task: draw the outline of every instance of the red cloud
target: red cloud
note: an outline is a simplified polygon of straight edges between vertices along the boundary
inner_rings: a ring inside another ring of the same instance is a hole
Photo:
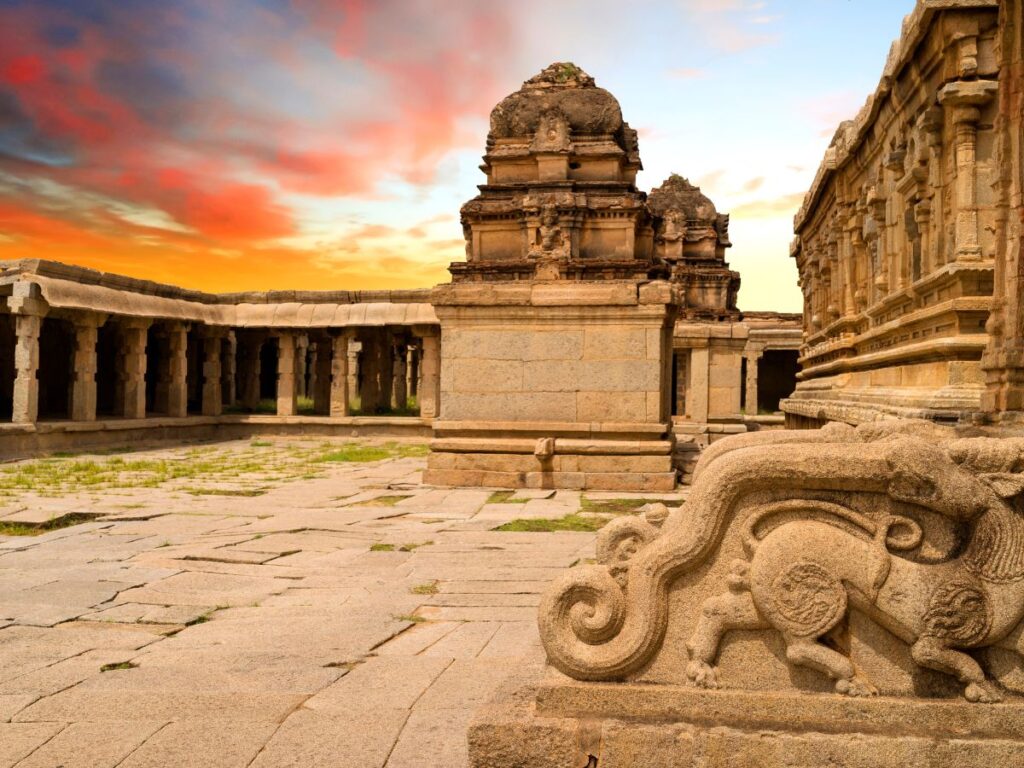
[[[211,238],[230,241],[267,239],[289,235],[296,231],[290,215],[274,203],[268,190],[263,187],[247,184],[230,184],[209,193],[194,191],[187,194],[180,218],[185,223]]]
[[[41,57],[37,55],[26,55],[15,57],[6,62],[0,75],[0,79],[12,85],[20,86],[33,84],[39,82],[45,74],[45,67]]]

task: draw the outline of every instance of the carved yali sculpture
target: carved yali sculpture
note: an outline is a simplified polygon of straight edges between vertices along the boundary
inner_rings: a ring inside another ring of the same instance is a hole
[[[704,569],[694,592],[701,607],[689,634],[687,679],[700,687],[718,688],[717,656],[724,634],[736,629],[778,632],[784,642],[786,663],[816,670],[834,679],[838,693],[867,696],[877,690],[830,636],[854,608],[905,642],[916,665],[956,676],[970,702],[999,701],[999,687],[987,677],[973,652],[996,646],[1024,654],[1024,439],[957,438],[951,430],[920,421],[857,427],[836,424],[820,431],[760,432],[718,442],[701,458],[689,501],[664,519],[664,508],[648,508],[642,517],[617,520],[599,533],[599,565],[574,569],[551,585],[541,601],[540,628],[550,662],[564,673],[582,680],[622,680],[643,669],[659,651],[667,627],[674,581],[719,559],[723,539],[743,543],[730,567]],[[947,547],[930,545],[936,527],[954,532]]]

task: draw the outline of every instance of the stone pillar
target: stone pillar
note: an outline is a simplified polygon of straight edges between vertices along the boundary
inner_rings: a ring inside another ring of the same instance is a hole
[[[234,406],[237,402],[237,339],[234,331],[229,331],[225,337],[227,349],[226,354],[222,354],[222,403],[226,406]],[[225,346],[222,345],[222,353]]]
[[[350,382],[351,376],[350,337],[346,331],[332,339],[332,348],[330,378],[330,404],[329,408],[331,416],[342,417],[350,415],[350,408],[349,393],[353,390]]]
[[[746,362],[745,401],[746,405],[745,410],[746,415],[755,417],[758,413],[758,384],[759,362],[762,356],[762,352],[758,351],[751,351],[744,354]]]
[[[308,359],[309,343],[308,336],[303,334],[295,337],[296,384],[296,393],[298,397],[307,397],[308,393],[307,388]]]
[[[222,414],[223,408],[222,377],[222,343],[224,336],[224,330],[208,328],[202,338],[203,369],[203,377],[201,411],[203,416],[218,416]]]
[[[690,355],[689,376],[689,390],[686,397],[687,407],[687,415],[693,422],[704,423],[708,422],[709,408],[709,372],[710,356],[708,347],[693,348]]]
[[[426,418],[439,418],[440,394],[440,330],[432,326],[416,330],[422,341],[421,380],[419,395],[420,416]]]
[[[94,313],[81,313],[74,317],[75,346],[73,360],[71,403],[71,419],[77,421],[96,421],[97,392],[96,376],[97,368],[97,351],[98,329],[104,322],[105,316]]]
[[[404,339],[399,343],[394,345],[393,349],[392,370],[392,382],[391,407],[395,410],[400,410],[406,408],[408,403],[407,386],[407,356],[408,346]]]
[[[956,192],[955,257],[957,261],[976,261],[981,259],[982,254],[979,236],[976,151],[978,122],[981,118],[981,107],[995,96],[997,84],[989,81],[956,81],[946,85],[939,93],[939,104],[953,108],[952,118],[955,126],[956,180]]]
[[[332,410],[332,376],[334,344],[330,337],[322,336],[315,341],[313,361],[313,368],[311,375],[312,394],[315,413],[321,415],[330,415]]]
[[[16,374],[13,391],[13,406],[12,419],[13,423],[30,424],[36,422],[38,415],[39,384],[37,376],[39,360],[39,338],[43,316],[32,314],[16,314],[15,319],[16,345],[15,350],[15,368]]]
[[[189,327],[182,323],[176,323],[169,326],[167,331],[168,349],[167,392],[167,412],[169,416],[182,418],[187,416],[188,403],[187,388],[187,344]]]
[[[281,332],[277,334],[278,344],[277,416],[294,416],[297,411],[296,371],[296,339],[294,334],[289,332]]]
[[[118,400],[115,405],[118,414],[128,419],[141,419],[146,417],[146,392],[145,379],[147,364],[146,352],[147,334],[151,321],[143,318],[127,318],[120,321],[120,348],[118,352]]]
[[[360,399],[360,388],[359,384],[360,366],[361,343],[357,341],[351,336],[347,336],[348,340],[347,350],[348,400],[350,409],[352,401]]]
[[[417,348],[413,343],[407,347],[406,376],[406,384],[407,392],[410,397],[416,397],[418,390],[418,367]]]

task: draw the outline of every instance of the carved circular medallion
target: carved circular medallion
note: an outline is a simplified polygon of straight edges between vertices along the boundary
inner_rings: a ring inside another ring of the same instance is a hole
[[[962,578],[955,578],[943,583],[932,593],[924,619],[926,635],[952,642],[961,647],[967,647],[983,641],[988,634],[992,621],[990,601],[986,592],[981,585]]]
[[[774,610],[769,618],[779,629],[798,637],[819,637],[833,627],[842,617],[846,610],[846,592],[841,583],[824,568],[816,563],[804,561],[794,564],[781,573],[772,584],[771,595]]]

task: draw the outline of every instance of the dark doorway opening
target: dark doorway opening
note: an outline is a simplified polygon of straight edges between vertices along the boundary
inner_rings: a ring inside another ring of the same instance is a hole
[[[798,357],[799,353],[795,350],[769,350],[764,352],[758,367],[758,412],[776,413],[779,409],[780,401],[793,393],[796,385],[796,376],[799,370]]]

